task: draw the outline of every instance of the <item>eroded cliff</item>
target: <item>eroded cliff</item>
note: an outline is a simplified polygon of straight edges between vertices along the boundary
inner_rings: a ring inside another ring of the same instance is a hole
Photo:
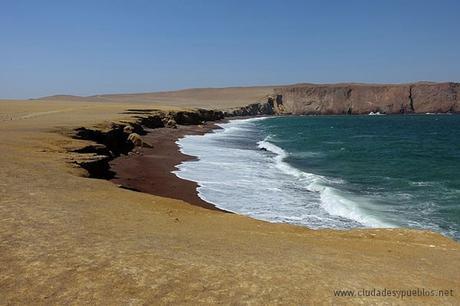
[[[371,112],[378,112],[390,114],[423,113],[435,113],[460,112],[460,83],[415,83],[413,84],[397,84],[393,85],[367,84],[334,84],[328,85],[300,84],[274,88],[274,94],[282,99],[282,104],[284,108],[280,113],[303,114],[367,114]]]
[[[144,129],[167,128],[175,128],[179,125],[197,125],[219,120],[224,119],[224,114],[222,111],[201,109],[174,111],[162,111],[154,109],[129,109],[123,113],[132,115],[132,119],[128,121],[112,122],[107,126],[92,128],[81,127],[74,130],[71,134],[73,138],[92,141],[93,143],[72,151],[80,154],[74,155],[72,162],[87,170],[89,177],[109,179],[113,177],[114,173],[110,169],[109,162],[122,154],[128,154],[134,147],[133,143],[128,140],[128,135],[123,129],[128,125],[132,127],[134,132],[140,135],[144,135],[148,132]]]

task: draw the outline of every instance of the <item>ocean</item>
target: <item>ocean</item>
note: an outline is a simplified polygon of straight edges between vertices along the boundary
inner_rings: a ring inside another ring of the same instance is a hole
[[[201,198],[225,210],[267,221],[297,224],[315,229],[388,228],[402,227],[433,230],[460,241],[460,115],[408,115],[402,116],[295,116],[242,119],[219,124],[221,128],[204,135],[189,135],[177,141],[181,151],[199,159],[180,164],[174,173],[181,178],[199,183],[198,193]]]

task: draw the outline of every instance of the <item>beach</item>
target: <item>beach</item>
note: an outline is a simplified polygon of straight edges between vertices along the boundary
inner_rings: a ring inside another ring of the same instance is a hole
[[[140,149],[135,153],[117,158],[110,163],[111,168],[116,174],[115,178],[111,179],[112,182],[125,188],[169,198],[177,199],[191,204],[210,209],[219,210],[213,205],[204,201],[198,197],[196,188],[199,186],[194,182],[181,179],[171,172],[182,162],[195,159],[195,157],[189,156],[180,152],[176,143],[178,139],[188,135],[198,135],[206,133],[219,127],[213,124],[207,124],[198,126],[194,125],[190,126],[181,126],[175,129],[171,129],[163,128],[150,130],[148,134],[143,139],[154,147],[152,148],[144,147]]]
[[[179,162],[189,158],[180,155],[175,144],[177,138],[189,133],[201,133],[208,130],[196,126],[156,129],[144,137],[155,146],[152,150],[143,147],[141,155],[132,154],[110,161],[119,176],[111,181],[92,178],[75,162],[95,156],[74,151],[95,142],[72,138],[75,129],[81,127],[105,130],[113,122],[133,122],[137,119],[126,113],[127,109],[160,109],[165,111],[184,109],[185,99],[175,105],[173,97],[165,103],[102,101],[73,101],[62,98],[56,100],[24,101],[1,101],[0,166],[3,178],[0,184],[0,304],[33,304],[38,305],[61,304],[237,304],[241,303],[256,304],[370,304],[375,303],[408,304],[458,304],[460,288],[460,244],[434,232],[404,229],[315,230],[287,224],[275,224],[213,209],[197,197],[195,183],[178,179],[170,172]],[[239,107],[254,100],[246,89],[247,99],[217,99],[193,105],[197,107]],[[401,292],[419,288],[436,291],[437,295],[401,297]],[[358,295],[358,290],[393,289],[395,296]],[[338,296],[336,290],[356,290],[355,297]],[[143,174],[152,177],[154,182],[147,183]],[[452,293],[439,296],[440,289]],[[146,192],[119,188],[120,184],[126,187]]]

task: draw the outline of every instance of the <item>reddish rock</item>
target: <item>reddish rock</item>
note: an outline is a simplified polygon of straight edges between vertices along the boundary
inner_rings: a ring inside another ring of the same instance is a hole
[[[460,87],[458,83],[443,83],[441,84],[424,84],[414,85],[412,89],[412,96],[417,113],[418,112],[424,113],[429,112],[458,112],[459,110],[460,103],[458,95]]]
[[[460,112],[459,92],[460,88],[460,83],[417,83],[413,84],[376,85],[372,84],[334,84],[328,85],[300,84],[275,88],[275,94],[282,96],[283,106],[286,113],[301,114],[367,114],[371,112],[378,112],[391,114],[406,113],[449,112]]]

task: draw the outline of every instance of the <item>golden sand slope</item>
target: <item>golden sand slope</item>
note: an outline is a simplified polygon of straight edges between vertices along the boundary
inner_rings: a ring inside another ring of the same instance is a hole
[[[240,107],[263,100],[265,102],[265,97],[273,92],[274,86],[261,86],[257,87],[241,87],[219,88],[205,88],[187,89],[174,91],[128,94],[110,94],[85,97],[71,96],[64,96],[60,95],[43,98],[49,101],[54,101],[58,100],[65,101],[80,101],[103,102],[111,102],[127,104],[138,103],[143,103],[165,105],[173,105],[177,107],[197,107],[212,109],[212,108],[233,107]]]
[[[81,146],[82,142],[69,138],[59,133],[80,126],[89,126],[121,118],[126,105],[113,103],[41,101],[0,101],[0,304],[74,304],[131,305],[179,303],[198,304],[222,303],[321,304],[398,303],[444,305],[460,303],[460,244],[434,233],[406,230],[315,231],[295,226],[265,223],[241,216],[202,209],[180,201],[119,189],[110,182],[81,177],[82,170],[69,166],[67,149]],[[334,297],[333,289],[384,289],[407,289],[418,288],[454,290],[454,297],[382,298],[352,298]],[[148,104],[128,107],[152,107]]]

